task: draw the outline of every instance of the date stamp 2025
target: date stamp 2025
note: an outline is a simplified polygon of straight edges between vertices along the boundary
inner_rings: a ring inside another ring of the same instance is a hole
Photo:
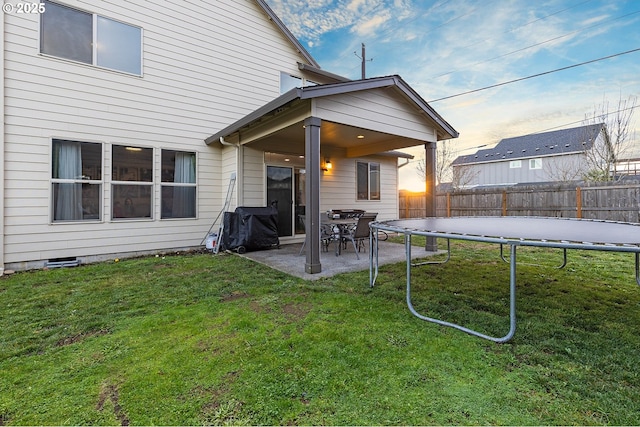
[[[4,13],[9,14],[41,14],[45,12],[45,4],[40,2],[36,3],[21,2],[9,3],[7,2],[2,4],[1,8]]]

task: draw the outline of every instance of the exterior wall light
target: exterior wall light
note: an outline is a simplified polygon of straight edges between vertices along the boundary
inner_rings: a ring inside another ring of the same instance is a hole
[[[331,159],[325,159],[324,163],[321,166],[321,170],[326,171],[328,171],[332,169],[332,164],[330,160]]]

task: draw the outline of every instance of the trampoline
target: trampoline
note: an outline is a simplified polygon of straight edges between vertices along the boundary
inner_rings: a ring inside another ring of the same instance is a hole
[[[405,236],[406,265],[406,300],[409,310],[418,318],[444,326],[452,327],[472,335],[499,343],[507,342],[514,336],[516,328],[516,253],[519,246],[542,247],[563,249],[565,261],[557,268],[563,268],[566,264],[566,253],[568,249],[635,253],[635,271],[636,283],[640,285],[639,259],[640,255],[640,224],[607,221],[546,217],[449,217],[447,218],[427,218],[371,222],[370,227],[370,287],[374,286],[378,276],[378,244],[377,237],[380,231],[397,233]],[[510,266],[510,305],[509,310],[510,324],[508,333],[502,337],[493,337],[451,322],[425,316],[417,312],[411,303],[411,268],[419,265],[438,264],[447,262],[451,258],[450,239],[499,244],[501,251],[501,256]],[[411,239],[414,235],[447,239],[447,257],[444,261],[432,262],[412,263],[412,254]],[[504,258],[502,250],[505,245],[509,246],[509,259]]]

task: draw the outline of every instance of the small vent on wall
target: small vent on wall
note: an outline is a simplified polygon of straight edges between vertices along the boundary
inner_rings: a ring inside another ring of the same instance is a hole
[[[57,258],[48,260],[45,264],[45,267],[49,268],[70,267],[75,267],[79,265],[79,260],[75,257],[67,257],[65,258]]]

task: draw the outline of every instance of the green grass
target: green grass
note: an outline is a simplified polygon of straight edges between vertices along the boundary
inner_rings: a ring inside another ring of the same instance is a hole
[[[631,425],[640,421],[640,291],[634,281],[633,255],[581,251],[569,252],[569,265],[563,270],[554,269],[562,257],[557,252],[524,248],[519,251],[518,288],[518,329],[512,342],[497,345],[458,331],[421,321],[410,314],[405,303],[405,264],[382,267],[376,288],[368,288],[368,271],[310,282],[295,278],[233,255],[190,254],[135,259],[63,269],[19,273],[0,279],[0,425],[201,425],[205,424],[282,425]],[[494,335],[504,335],[508,327],[508,265],[500,260],[495,246],[454,242],[452,259],[448,264],[413,269],[413,303],[423,314],[463,324]]]

